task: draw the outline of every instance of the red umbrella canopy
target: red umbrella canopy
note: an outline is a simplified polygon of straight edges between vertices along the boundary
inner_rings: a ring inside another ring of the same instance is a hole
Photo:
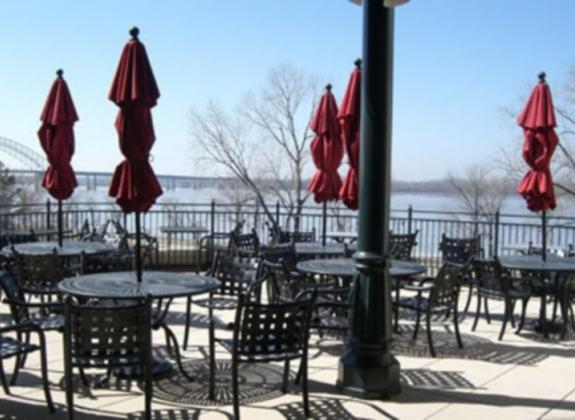
[[[540,82],[534,89],[524,109],[518,118],[518,124],[524,129],[523,158],[530,168],[519,185],[517,191],[525,198],[528,208],[532,211],[543,211],[555,208],[556,204],[554,188],[550,168],[551,158],[558,144],[558,138],[554,130],[556,123],[550,88],[545,81],[545,76],[543,72],[540,76]]]
[[[339,193],[339,197],[347,207],[354,210],[358,208],[359,180],[358,182],[360,131],[360,102],[361,68],[361,60],[356,60],[356,66],[351,75],[338,115],[341,127],[341,139],[348,157],[349,169]]]
[[[109,195],[114,197],[124,212],[146,212],[154,204],[156,199],[162,194],[162,190],[149,162],[150,151],[155,141],[155,137],[151,113],[150,109],[155,106],[160,95],[144,46],[138,39],[138,31],[136,27],[130,31],[133,38],[124,47],[108,98],[120,107],[115,124],[119,137],[120,150],[126,159],[116,167],[109,190]]]
[[[312,178],[308,186],[308,191],[314,194],[314,198],[317,203],[321,203],[331,200],[337,200],[339,196],[339,191],[342,184],[337,170],[341,162],[343,155],[343,148],[340,137],[340,129],[337,118],[337,105],[334,97],[331,91],[331,85],[326,85],[326,91],[322,97],[315,114],[309,126],[316,134],[311,144],[311,154],[315,165],[318,169]]]
[[[74,136],[73,127],[78,118],[68,87],[62,76],[62,70],[57,70],[58,77],[54,82],[45,103],[41,116],[42,124],[38,132],[41,145],[46,154],[49,163],[49,167],[43,177],[42,186],[47,189],[50,195],[59,200],[67,199],[71,196],[77,184],[76,178],[70,162],[74,152]]]

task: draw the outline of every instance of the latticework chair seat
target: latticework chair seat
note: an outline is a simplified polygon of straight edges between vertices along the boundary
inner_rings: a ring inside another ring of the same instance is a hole
[[[12,357],[23,353],[27,353],[35,351],[40,349],[40,347],[34,344],[22,342],[11,337],[4,336],[0,336],[0,358],[2,359]]]
[[[400,307],[414,310],[418,311],[423,312],[430,310],[430,312],[435,314],[445,312],[450,308],[449,306],[439,305],[432,305],[430,309],[430,302],[428,298],[420,296],[413,296],[400,299],[396,304]]]
[[[33,318],[23,323],[25,324],[29,323],[34,325],[44,331],[58,331],[62,332],[64,327],[65,321],[63,314],[53,314],[38,318]]]
[[[74,366],[85,368],[109,368],[131,366],[138,366],[143,364],[142,356],[136,355],[112,356],[108,358],[95,357],[91,355],[87,355],[85,356],[76,356],[71,359]]]

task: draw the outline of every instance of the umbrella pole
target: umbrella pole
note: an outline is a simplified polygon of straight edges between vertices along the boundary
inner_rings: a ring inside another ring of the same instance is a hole
[[[322,243],[324,247],[326,244],[326,240],[327,220],[327,202],[325,201],[323,202],[322,217]]]
[[[542,212],[542,257],[543,261],[546,261],[547,253],[546,229],[547,221],[546,215],[546,211],[544,209]]]
[[[142,282],[142,272],[141,249],[141,237],[140,216],[140,212],[137,211],[135,214],[135,224],[136,234],[135,257],[136,276],[138,284]]]
[[[58,246],[61,247],[63,246],[63,223],[62,200],[58,199],[57,219],[58,239]]]

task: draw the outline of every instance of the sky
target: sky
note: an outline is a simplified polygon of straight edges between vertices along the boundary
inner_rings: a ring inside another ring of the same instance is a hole
[[[189,116],[190,106],[200,107],[212,99],[232,109],[244,93],[262,86],[271,67],[287,62],[332,85],[337,101],[341,100],[355,59],[361,56],[362,8],[346,0],[293,0],[287,1],[251,0],[184,0],[62,1],[55,2],[23,0],[16,2],[3,1],[0,17],[0,136],[15,140],[41,153],[36,133],[40,125],[39,116],[57,69],[62,67],[81,120],[75,126],[76,152],[72,162],[76,170],[112,172],[121,159],[113,123],[118,109],[106,97],[130,27],[140,27],[140,40],[145,44],[161,94],[153,115],[157,141],[152,151],[154,169],[160,174],[203,175],[203,169],[194,165]],[[575,0],[413,0],[396,9],[392,165],[393,179],[412,181],[443,178],[447,173],[460,173],[470,165],[488,162],[520,132],[502,118],[501,108],[518,105],[537,81],[537,74],[544,69],[557,103],[568,71],[575,63],[575,24]],[[0,153],[0,159],[15,167],[14,160]]]

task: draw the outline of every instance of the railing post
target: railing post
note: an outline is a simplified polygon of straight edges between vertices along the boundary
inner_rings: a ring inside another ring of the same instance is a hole
[[[408,210],[408,232],[406,233],[411,234],[412,232],[413,212],[413,210],[412,205],[409,205]]]
[[[51,203],[49,199],[47,199],[46,202],[46,228],[49,229],[51,228]]]
[[[215,231],[215,200],[212,199],[211,203],[210,214],[210,234],[212,239]]]
[[[279,199],[277,202],[276,200],[275,217],[276,227],[279,228],[280,226],[280,206]]]
[[[494,238],[493,254],[494,256],[498,256],[499,243],[499,235],[500,217],[500,213],[499,209],[498,209],[495,214]]]

